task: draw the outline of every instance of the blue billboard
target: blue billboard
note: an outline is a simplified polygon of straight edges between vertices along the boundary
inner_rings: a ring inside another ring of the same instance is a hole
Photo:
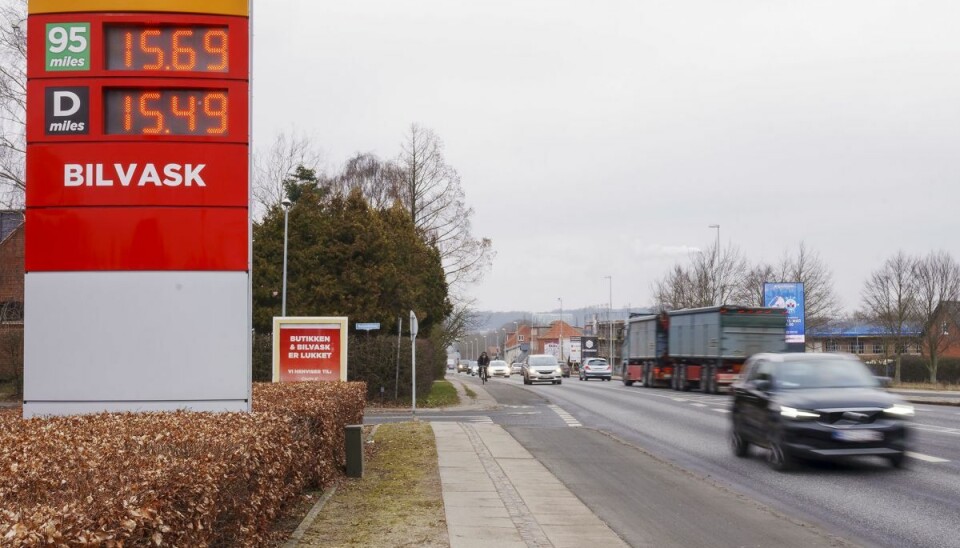
[[[764,307],[783,308],[787,310],[786,343],[805,343],[805,322],[804,289],[803,283],[764,283]]]

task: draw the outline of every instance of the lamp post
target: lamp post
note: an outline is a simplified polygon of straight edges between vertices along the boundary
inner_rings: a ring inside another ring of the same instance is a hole
[[[286,305],[287,283],[287,264],[288,242],[288,215],[292,202],[288,198],[284,198],[281,204],[284,211],[284,240],[283,263],[282,286],[282,304],[281,317],[286,317]]]
[[[500,359],[505,359],[505,354],[506,348],[505,350],[506,338],[506,332],[505,328],[501,328],[502,336],[502,342],[500,345],[498,354]]]
[[[563,363],[563,303],[562,298],[558,297],[558,300],[560,304],[560,312],[559,335],[560,357],[560,362]]]
[[[714,261],[717,263],[719,259],[720,237],[720,224],[712,224],[707,228],[716,229],[717,234],[715,255]]]
[[[613,364],[613,334],[612,311],[612,274],[604,277],[609,281],[609,293],[608,314],[609,336],[609,361],[612,368]]]
[[[515,329],[515,340],[517,347],[517,355],[519,355],[519,323],[518,321],[514,321]],[[510,360],[513,361],[515,360]]]

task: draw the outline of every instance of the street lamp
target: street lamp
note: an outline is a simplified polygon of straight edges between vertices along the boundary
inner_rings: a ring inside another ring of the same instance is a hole
[[[714,260],[718,263],[719,259],[720,237],[720,224],[712,224],[707,228],[716,229],[717,235],[716,247]]]
[[[284,211],[284,240],[283,263],[282,286],[282,304],[281,317],[286,317],[286,304],[287,282],[287,264],[288,242],[288,214],[292,203],[289,198],[284,198],[281,203]]]
[[[612,368],[613,366],[613,333],[612,310],[612,274],[604,277],[609,281],[609,300],[608,313],[609,335],[609,361]]]
[[[498,357],[501,359],[505,359],[506,332],[505,328],[501,328],[502,336],[502,342],[499,347],[498,352]]]
[[[563,343],[562,339],[563,331],[563,303],[562,298],[558,297],[558,301],[560,302],[560,312],[559,335],[560,357],[560,362],[563,363]]]
[[[513,322],[515,326],[515,339],[517,350],[516,355],[519,355],[519,322],[517,321],[513,321]]]

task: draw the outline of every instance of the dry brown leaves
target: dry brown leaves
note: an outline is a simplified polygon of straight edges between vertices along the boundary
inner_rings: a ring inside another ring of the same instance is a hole
[[[324,487],[339,477],[344,463],[343,426],[362,422],[366,388],[363,383],[254,384],[254,413],[169,413],[107,414],[22,420],[18,410],[0,411],[0,546],[257,546],[265,543],[270,525],[284,505],[306,487]]]

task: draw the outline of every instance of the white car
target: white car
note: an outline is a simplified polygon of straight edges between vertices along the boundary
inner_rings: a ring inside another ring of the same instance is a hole
[[[493,360],[489,363],[487,372],[489,377],[494,377],[498,376],[502,377],[509,378],[511,374],[511,370],[507,362],[500,360]]]
[[[520,362],[514,362],[511,366],[511,373],[514,374],[522,374],[522,370],[523,364]]]

